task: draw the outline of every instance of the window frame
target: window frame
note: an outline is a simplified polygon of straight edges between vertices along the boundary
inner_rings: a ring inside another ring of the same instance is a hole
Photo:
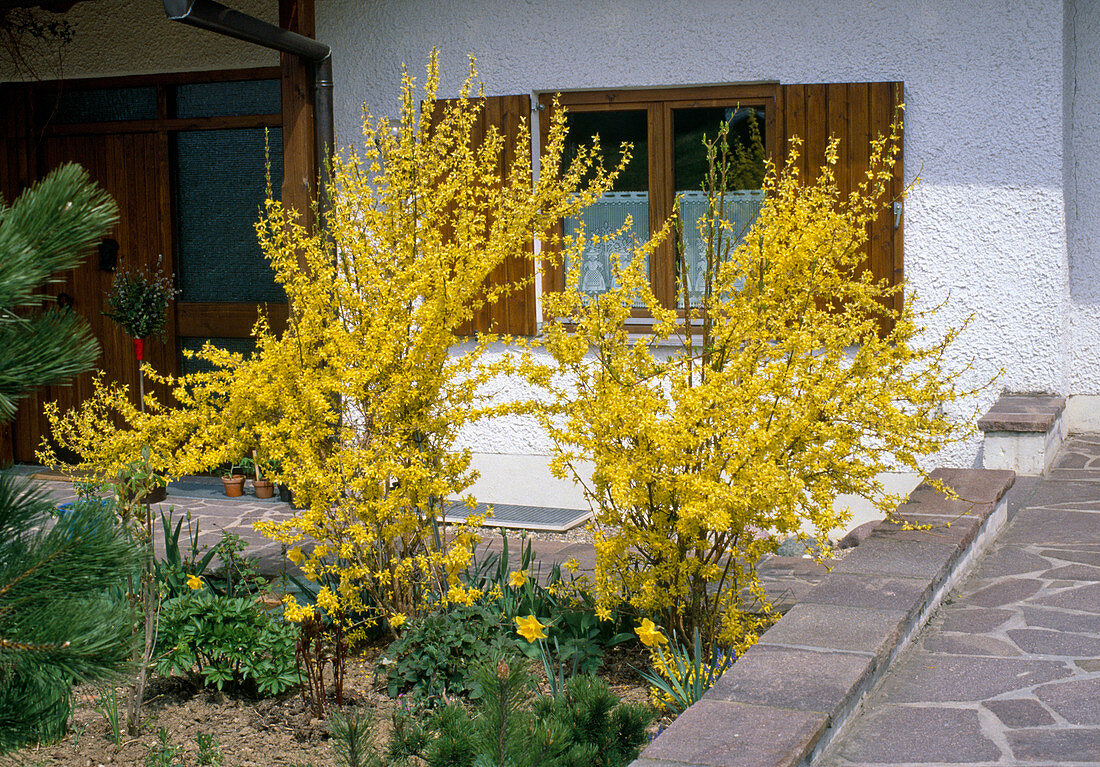
[[[649,192],[649,235],[653,235],[673,211],[675,195],[673,127],[672,115],[675,109],[737,106],[763,108],[765,116],[765,156],[775,160],[778,149],[779,82],[658,88],[595,90],[560,92],[542,92],[537,94],[540,132],[539,155],[545,154],[551,115],[555,101],[570,112],[646,111],[647,117]],[[672,308],[677,306],[675,282],[675,250],[672,242],[667,240],[654,251],[649,264],[650,285],[661,306]],[[564,289],[564,270],[552,260],[544,258],[541,265],[543,294]],[[650,318],[648,310],[637,308],[631,311],[631,324],[644,329]],[[559,221],[551,234],[558,237],[564,233]],[[541,321],[550,319],[543,309]]]

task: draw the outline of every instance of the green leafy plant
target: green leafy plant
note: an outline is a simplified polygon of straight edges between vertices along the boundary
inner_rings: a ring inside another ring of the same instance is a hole
[[[158,739],[157,743],[149,747],[145,756],[144,763],[145,767],[183,767],[183,761],[180,757],[181,746],[172,745],[169,733],[163,726],[158,729]]]
[[[224,758],[220,744],[214,735],[199,732],[196,737],[196,741],[198,748],[197,760],[200,765],[210,765],[214,767],[219,767],[222,763]]]
[[[112,742],[118,747],[121,743],[121,727],[120,723],[117,690],[113,685],[108,685],[95,702],[95,708],[104,718],[108,726],[109,736]]]
[[[704,649],[700,632],[695,630],[693,647],[688,647],[677,642],[674,635],[666,650],[664,641],[655,643],[651,646],[654,672],[641,672],[642,677],[651,687],[651,694],[657,704],[676,717],[701,698],[703,695],[732,664],[737,659],[732,649],[715,648],[708,653]]]
[[[249,688],[261,695],[276,695],[299,682],[294,660],[296,627],[283,622],[265,610],[252,598],[221,596],[201,588],[165,602],[161,616],[158,644],[162,653],[156,667],[160,675],[197,673],[203,684],[220,690],[226,685],[239,688]]]
[[[160,259],[155,270],[132,270],[119,272],[106,299],[108,310],[103,314],[116,322],[134,339],[142,339],[155,335],[164,336],[167,310],[170,302],[179,292],[172,286],[172,277],[163,273]]]
[[[645,730],[654,715],[642,705],[621,703],[599,678],[579,676],[570,681],[560,696],[542,696],[532,701],[533,680],[522,663],[497,655],[475,667],[472,674],[485,693],[472,710],[454,703],[440,709],[423,724],[407,713],[398,711],[388,756],[391,761],[420,759],[430,767],[449,765],[508,765],[516,767],[622,767],[634,759],[645,740]]]
[[[470,675],[470,668],[479,661],[488,658],[493,648],[507,643],[506,626],[498,609],[493,606],[476,603],[472,605],[454,605],[409,621],[400,637],[389,646],[379,666],[379,672],[384,675],[391,698],[404,692],[420,705],[432,706],[449,700],[453,696],[480,697],[481,691]]]
[[[155,577],[161,591],[168,598],[177,597],[189,590],[186,583],[189,576],[203,576],[212,560],[217,553],[217,549],[212,549],[199,559],[200,550],[198,543],[199,528],[197,520],[193,526],[190,510],[173,525],[173,508],[166,513],[161,511],[161,519],[165,552],[163,560],[155,561]],[[189,544],[186,551],[181,550],[179,542],[183,525],[186,520]]]
[[[242,556],[248,545],[238,534],[228,531],[223,531],[221,540],[212,549],[220,564],[219,570],[225,588],[215,588],[229,597],[253,595],[261,591],[268,583],[260,574],[258,564],[255,558]]]

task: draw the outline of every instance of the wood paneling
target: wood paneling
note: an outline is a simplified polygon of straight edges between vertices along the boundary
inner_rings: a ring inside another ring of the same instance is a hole
[[[533,335],[536,331],[533,250],[533,242],[524,254],[509,257],[492,271],[485,282],[490,286],[511,285],[513,289],[493,302],[482,306],[469,321],[460,326],[457,332],[461,335],[489,332],[517,335]],[[515,162],[530,163],[529,156],[519,157],[514,151],[522,122],[529,117],[531,111],[529,95],[510,95],[483,98],[484,108],[472,130],[471,140],[475,146],[479,146],[491,128],[495,127],[503,137],[504,147],[499,160],[499,178],[506,178]]]
[[[280,334],[286,327],[289,315],[287,303],[223,303],[179,302],[176,306],[176,332],[179,337],[244,338],[251,336],[251,331],[261,313],[267,317],[271,330]]]
[[[283,158],[284,168],[281,199],[284,204],[297,210],[309,228],[312,229],[312,204],[316,191],[318,162],[314,155],[314,93],[310,79],[310,66],[299,57],[283,53],[281,57],[282,121]],[[312,38],[314,34],[314,0],[279,0],[280,26],[284,29]]]
[[[779,129],[784,155],[791,136],[803,137],[804,143],[799,165],[805,178],[812,181],[824,160],[824,149],[830,136],[839,139],[838,162],[835,170],[839,192],[845,196],[867,180],[871,141],[881,135],[888,135],[898,107],[902,103],[903,84],[898,82],[813,85],[792,84],[781,87]],[[900,156],[894,168],[893,182],[878,218],[869,226],[864,265],[878,279],[884,279],[895,285],[900,284],[903,277],[902,250],[902,228],[896,225],[891,203],[899,199],[903,191],[903,170]],[[896,308],[901,308],[901,294],[895,297]]]

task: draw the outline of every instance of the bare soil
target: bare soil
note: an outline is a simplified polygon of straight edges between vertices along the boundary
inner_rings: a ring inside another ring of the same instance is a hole
[[[178,757],[165,765],[188,767],[200,766],[198,734],[214,736],[221,751],[223,767],[337,767],[327,721],[314,718],[297,689],[277,698],[255,699],[201,689],[185,679],[154,677],[149,687],[142,730],[138,737],[127,737],[123,721],[120,746],[113,742],[107,720],[96,708],[102,691],[87,687],[74,689],[74,713],[70,720],[69,734],[58,743],[25,749],[17,756],[30,765],[58,765],[62,767],[93,767],[109,765],[146,765],[148,756],[162,747],[158,731],[165,729],[170,746],[179,747]],[[371,712],[377,743],[387,741],[395,704],[375,677],[374,666],[385,645],[377,644],[349,660],[344,688],[346,708]],[[647,702],[647,690],[634,669],[645,667],[646,659],[643,649],[616,647],[607,652],[601,675],[615,693],[627,701]],[[120,710],[128,690],[119,687]]]

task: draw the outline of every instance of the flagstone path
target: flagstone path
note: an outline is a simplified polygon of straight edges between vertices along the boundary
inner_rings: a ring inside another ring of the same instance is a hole
[[[814,767],[849,767],[934,765],[1056,765],[1060,767],[1100,765],[1100,438],[1074,437],[1066,443],[1048,477],[1036,482],[1030,496],[965,580],[954,591],[911,648],[889,670],[882,684],[863,704],[863,713],[836,738]]]

